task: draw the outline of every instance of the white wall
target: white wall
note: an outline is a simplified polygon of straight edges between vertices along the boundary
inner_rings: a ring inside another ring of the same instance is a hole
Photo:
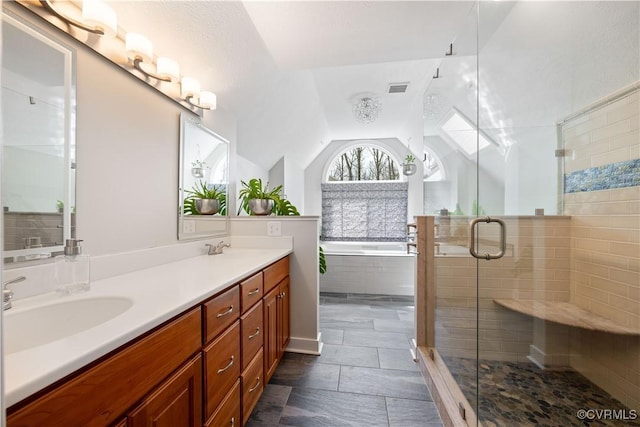
[[[237,217],[231,219],[231,235],[236,236],[267,236],[267,222],[276,221],[281,223],[282,236],[293,236],[293,252],[290,259],[291,329],[291,340],[287,351],[315,354],[320,354],[322,347],[319,326],[319,283],[318,260],[318,217],[250,217],[241,218]]]
[[[83,240],[86,253],[98,255],[177,243],[177,208],[178,204],[179,114],[184,110],[170,100],[86,48],[78,48],[77,56],[77,236]],[[232,127],[232,117],[224,117],[226,126],[221,130],[209,125],[215,132],[228,139],[225,131]],[[204,114],[223,116],[219,111]]]

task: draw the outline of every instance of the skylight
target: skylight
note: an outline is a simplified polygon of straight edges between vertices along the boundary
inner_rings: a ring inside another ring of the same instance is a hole
[[[459,146],[466,154],[470,156],[488,146],[492,143],[482,132],[476,132],[476,126],[457,110],[453,108],[447,116],[448,118],[442,123],[441,128],[448,138]]]

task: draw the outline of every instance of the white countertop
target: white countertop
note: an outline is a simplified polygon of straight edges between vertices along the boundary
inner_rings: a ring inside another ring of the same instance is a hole
[[[50,293],[15,301],[12,308],[4,313],[6,317],[39,306],[58,302],[100,297],[124,297],[133,300],[133,306],[125,312],[106,322],[84,331],[44,345],[4,355],[5,403],[7,407],[14,404],[181,313],[205,299],[236,283],[241,279],[263,268],[286,255],[292,253],[292,249],[241,249],[231,248],[225,250],[224,254],[212,256],[203,255],[92,282],[90,291],[65,297]]]

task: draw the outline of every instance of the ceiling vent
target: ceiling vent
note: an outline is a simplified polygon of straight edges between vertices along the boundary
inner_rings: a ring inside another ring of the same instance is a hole
[[[405,83],[395,83],[389,84],[387,93],[391,94],[396,93],[405,93],[409,85],[409,81]]]

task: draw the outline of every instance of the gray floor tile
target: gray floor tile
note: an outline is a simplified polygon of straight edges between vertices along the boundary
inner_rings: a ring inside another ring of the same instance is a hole
[[[408,399],[421,400],[432,400],[429,391],[420,373],[408,371],[342,366],[340,373],[339,391]]]
[[[371,347],[392,348],[405,349],[410,348],[410,340],[405,333],[375,331],[351,329],[345,329],[343,343],[344,345],[361,346]]]
[[[391,427],[443,427],[442,423],[435,405],[433,402],[417,401],[415,400],[392,398],[387,397],[386,399],[389,422]]]
[[[322,363],[342,365],[380,368],[377,349],[369,347],[360,347],[341,345],[324,344],[321,356],[318,358],[318,362]]]
[[[309,362],[304,358],[304,354],[302,359],[289,359],[283,358],[271,379],[269,383],[294,387],[309,388],[329,390],[337,390],[340,371],[340,365],[335,365]]]
[[[380,368],[387,369],[405,370],[412,371],[418,371],[418,365],[414,362],[409,348],[403,349],[396,349],[378,348],[378,352],[380,365]]]
[[[374,330],[378,331],[401,332],[407,334],[412,334],[415,329],[414,326],[413,321],[394,320],[380,319],[374,319]]]
[[[251,414],[250,420],[261,425],[277,425],[280,419],[281,414],[289,397],[292,387],[288,386],[279,385],[268,383],[263,392],[263,393]]]
[[[344,332],[343,330],[324,328],[320,330],[322,334],[321,337],[323,344],[329,344],[342,345],[343,343]]]
[[[386,403],[383,397],[315,390],[293,388],[280,420],[281,425],[308,427],[383,427],[388,426]]]

